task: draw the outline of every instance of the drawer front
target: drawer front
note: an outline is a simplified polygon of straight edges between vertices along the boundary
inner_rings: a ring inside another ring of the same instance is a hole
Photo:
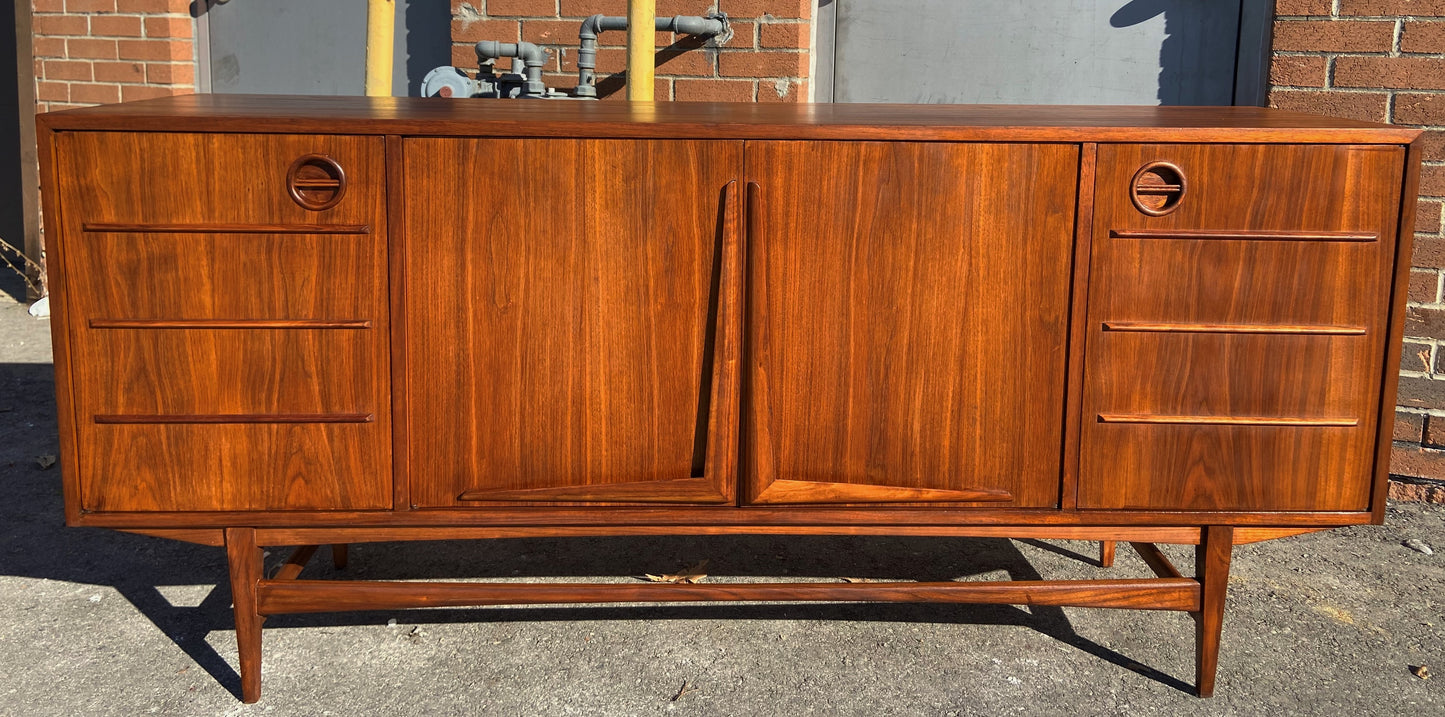
[[[382,140],[364,137],[84,133],[60,135],[62,217],[58,257],[69,278],[65,298],[81,508],[95,511],[382,509],[393,507],[390,462],[390,365]],[[333,164],[341,175],[333,185],[325,172]]]
[[[385,311],[386,263],[384,237],[369,233],[350,234],[131,233],[81,232],[67,248],[81,278],[68,289],[85,320],[210,319],[283,320],[321,322],[365,322]]]
[[[1100,147],[1091,262],[1079,495],[1079,507],[1172,510],[1363,510],[1368,508],[1386,337],[1403,149],[1398,147],[1262,145],[1120,145]]]
[[[164,416],[205,414],[315,416],[326,418],[342,415],[372,415],[374,406],[388,399],[378,388],[384,386],[372,356],[370,330],[280,329],[268,330],[160,329],[96,329],[76,351],[76,359],[87,367],[88,388],[83,393],[83,407],[92,415]]]
[[[59,172],[66,214],[92,224],[197,224],[254,226],[260,224],[368,224],[384,216],[384,165],[383,138],[321,135],[281,135],[72,132],[58,136]]]
[[[385,427],[374,423],[139,424],[97,424],[84,433],[80,462],[83,507],[90,511],[328,510],[390,508],[391,496]]]

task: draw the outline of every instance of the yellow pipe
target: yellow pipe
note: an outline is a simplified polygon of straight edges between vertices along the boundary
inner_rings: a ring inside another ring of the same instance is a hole
[[[368,0],[365,90],[366,96],[392,96],[393,55],[395,14],[394,0]]]
[[[651,102],[655,100],[654,93],[655,19],[656,15],[655,0],[629,0],[628,17],[627,100],[632,101]]]

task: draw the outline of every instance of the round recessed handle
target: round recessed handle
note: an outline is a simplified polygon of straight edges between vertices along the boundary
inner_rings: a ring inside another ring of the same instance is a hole
[[[1164,161],[1157,161],[1146,164],[1136,172],[1130,184],[1130,196],[1133,203],[1140,212],[1150,216],[1164,216],[1176,210],[1187,193],[1188,183],[1183,171],[1175,164]]]
[[[342,198],[345,192],[347,181],[345,174],[340,165],[329,156],[317,154],[307,154],[294,161],[287,172],[287,186],[290,197],[299,205],[308,210],[321,211],[335,206]]]

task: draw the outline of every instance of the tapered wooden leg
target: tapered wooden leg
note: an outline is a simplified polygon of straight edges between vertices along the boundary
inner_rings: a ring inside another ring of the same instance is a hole
[[[1116,550],[1116,541],[1110,540],[1100,541],[1100,565],[1105,568],[1112,567],[1114,563]]]
[[[331,544],[331,550],[334,567],[339,570],[346,569],[348,561],[348,544]]]
[[[1199,697],[1211,697],[1215,686],[1221,631],[1226,599],[1228,578],[1233,546],[1233,528],[1228,526],[1207,526],[1202,533],[1200,543],[1196,549],[1196,577],[1201,583],[1201,611],[1195,614],[1196,622],[1196,687]]]
[[[259,700],[261,687],[262,616],[257,613],[257,586],[262,577],[262,552],[256,543],[255,532],[253,528],[226,528],[225,537],[233,599],[243,703],[254,703]]]

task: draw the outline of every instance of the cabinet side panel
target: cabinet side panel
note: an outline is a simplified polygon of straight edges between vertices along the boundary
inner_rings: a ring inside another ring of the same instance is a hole
[[[69,223],[65,217],[63,205],[73,191],[73,185],[62,182],[57,154],[60,136],[42,123],[37,129],[37,142],[45,229],[44,238],[47,260],[47,288],[51,296],[51,329],[60,452],[60,466],[63,484],[66,522],[72,525],[80,518],[82,509],[80,470],[80,446],[76,431],[78,422],[75,412],[72,378],[73,370],[70,347],[72,312],[66,302],[69,296],[69,272],[66,265],[69,239],[65,231]]]
[[[752,501],[764,503],[944,501],[1030,507],[1057,506],[1060,490],[1065,350],[1079,147],[1072,145],[750,142],[747,175],[761,188],[759,235],[750,238],[750,408],[746,423]]]

